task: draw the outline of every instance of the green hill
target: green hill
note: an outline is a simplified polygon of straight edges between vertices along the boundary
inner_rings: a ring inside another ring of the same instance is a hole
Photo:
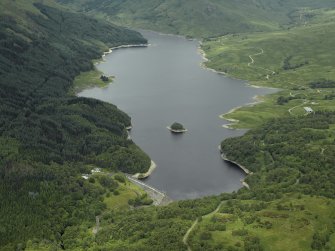
[[[335,39],[335,23],[333,17],[334,9],[310,10],[311,17],[306,25],[278,31],[270,32],[248,33],[226,36],[208,40],[202,44],[209,60],[206,65],[211,68],[224,72],[231,76],[248,80],[255,85],[275,87],[285,90],[265,98],[263,103],[253,107],[245,107],[223,117],[227,118],[241,121],[237,126],[250,128],[260,125],[266,119],[290,115],[301,115],[305,113],[303,107],[308,106],[317,111],[329,110],[333,112],[335,108],[333,103],[334,93],[334,88],[316,88],[312,83],[327,81],[335,81],[334,60],[331,53]]]
[[[237,1],[233,0],[188,0],[143,0],[137,1],[127,0],[123,1],[103,0],[82,0],[78,1],[70,0],[58,0],[59,2],[68,4],[73,7],[81,11],[102,15],[106,18],[112,21],[125,26],[155,30],[167,33],[172,33],[200,37],[217,36],[229,33],[273,30],[278,29],[282,26],[295,24],[300,22],[299,18],[307,8],[335,7],[334,1],[328,0],[321,1],[305,0],[297,0],[293,1],[287,0],[282,1],[272,0],[241,0]]]
[[[113,105],[92,99],[80,98],[68,95],[74,79],[78,75],[93,68],[92,60],[100,58],[103,51],[110,47],[124,44],[145,43],[146,41],[140,34],[79,14],[68,12],[51,1],[35,1],[19,0],[15,1],[3,0],[0,5],[0,163],[0,250],[20,250],[28,239],[36,239],[58,240],[66,228],[71,225],[95,221],[95,217],[106,206],[99,200],[107,190],[82,179],[81,175],[89,172],[96,165],[115,171],[119,170],[131,173],[144,172],[150,167],[150,159],[133,142],[127,139],[126,127],[131,124],[130,117]]]

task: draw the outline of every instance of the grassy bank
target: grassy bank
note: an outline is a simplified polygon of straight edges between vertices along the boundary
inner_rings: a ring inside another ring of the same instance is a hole
[[[207,67],[224,72],[229,76],[249,80],[252,85],[280,88],[278,93],[263,98],[264,102],[255,106],[244,107],[224,116],[226,118],[241,121],[233,127],[254,128],[267,119],[285,116],[295,116],[305,114],[303,106],[309,106],[315,111],[335,109],[333,104],[334,88],[312,88],[310,83],[322,80],[335,80],[335,60],[331,53],[335,39],[335,22],[328,16],[333,10],[319,11],[317,16],[306,25],[274,32],[230,35],[208,40],[202,46],[209,61],[205,63]],[[277,102],[280,97],[286,102]],[[317,20],[324,20],[319,24]]]
[[[74,80],[74,82],[72,87],[69,92],[71,93],[69,94],[74,94],[79,93],[79,92],[89,88],[96,87],[104,88],[106,87],[113,82],[113,76],[108,76],[109,80],[108,81],[104,81],[100,78],[103,74],[103,73],[95,68],[93,70],[85,72],[81,72]]]

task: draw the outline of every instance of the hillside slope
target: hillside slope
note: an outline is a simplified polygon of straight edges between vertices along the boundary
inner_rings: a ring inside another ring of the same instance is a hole
[[[106,18],[119,24],[132,27],[148,29],[169,33],[180,34],[199,37],[217,36],[232,33],[273,30],[280,28],[281,25],[291,25],[299,22],[300,14],[303,15],[305,8],[335,7],[334,1],[328,0],[321,1],[303,0],[296,0],[292,1],[286,0],[281,1],[273,0],[253,0],[255,1],[241,0],[237,1],[231,0],[195,0],[191,1],[183,0],[143,0],[137,1],[127,0],[123,1],[107,0],[82,0],[78,1],[70,0],[58,0],[59,2],[67,4],[81,11],[102,15]]]
[[[205,65],[218,71],[224,72],[230,76],[248,80],[255,85],[267,86],[281,88],[282,92],[274,94],[265,98],[265,102],[253,107],[245,107],[225,116],[225,118],[236,119],[241,122],[236,126],[242,127],[253,128],[263,123],[265,119],[275,118],[288,115],[295,116],[305,114],[303,106],[308,106],[317,111],[329,110],[334,112],[334,88],[313,84],[319,82],[335,81],[334,59],[332,54],[335,37],[335,23],[333,18],[335,9],[309,11],[311,17],[306,25],[280,31],[256,33],[248,33],[237,35],[230,35],[204,41],[202,48],[206,53],[209,60]]]
[[[92,99],[78,98],[67,94],[76,75],[83,71],[91,70],[93,66],[91,60],[100,58],[103,51],[110,47],[124,44],[145,43],[146,41],[139,33],[127,30],[83,15],[65,11],[49,0],[42,4],[37,1],[28,0],[12,1],[5,0],[0,3],[0,160],[0,215],[5,216],[0,218],[0,250],[13,250],[16,246],[30,238],[34,238],[59,241],[61,235],[69,225],[95,221],[95,216],[106,206],[99,200],[105,191],[83,179],[81,175],[90,171],[96,165],[115,171],[119,170],[131,173],[145,171],[150,167],[150,158],[128,139],[125,128],[131,124],[130,117],[113,105]]]

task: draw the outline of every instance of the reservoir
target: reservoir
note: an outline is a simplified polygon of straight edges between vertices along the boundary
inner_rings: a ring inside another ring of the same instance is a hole
[[[266,95],[274,90],[249,87],[244,81],[232,79],[201,67],[204,58],[198,53],[199,41],[191,41],[179,36],[165,35],[147,31],[142,31],[143,36],[149,40],[149,47],[115,49],[105,57],[105,61],[96,66],[107,76],[115,76],[113,83],[106,88],[92,88],[79,93],[79,96],[96,98],[114,104],[131,116],[133,128],[131,132],[131,137],[152,159],[157,165],[156,171],[144,182],[164,192],[173,199],[188,199],[238,190],[242,186],[240,180],[246,176],[239,168],[223,161],[220,156],[218,146],[223,139],[241,135],[245,132],[241,130],[230,130],[221,126],[228,123],[218,117],[235,107],[252,102],[255,95]],[[173,134],[165,127],[169,126],[174,122],[180,122],[189,130],[184,134]]]

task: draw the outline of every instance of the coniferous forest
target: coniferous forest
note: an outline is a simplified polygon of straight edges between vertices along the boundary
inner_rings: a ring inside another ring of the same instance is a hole
[[[138,33],[105,23],[86,16],[65,11],[38,3],[31,5],[38,13],[29,12],[15,7],[12,13],[1,15],[0,30],[0,89],[1,93],[0,132],[1,149],[0,154],[0,201],[0,249],[13,250],[17,243],[23,243],[31,237],[59,241],[64,230],[69,226],[86,220],[91,221],[106,207],[98,198],[104,192],[91,184],[82,180],[81,174],[89,172],[87,164],[110,168],[114,171],[121,171],[131,173],[146,171],[150,165],[150,159],[131,140],[127,140],[127,134],[125,128],[131,124],[130,118],[116,107],[100,101],[67,95],[76,74],[93,69],[92,60],[100,58],[103,51],[110,47],[126,44],[146,43],[145,39]],[[23,14],[20,18],[12,14]]]

